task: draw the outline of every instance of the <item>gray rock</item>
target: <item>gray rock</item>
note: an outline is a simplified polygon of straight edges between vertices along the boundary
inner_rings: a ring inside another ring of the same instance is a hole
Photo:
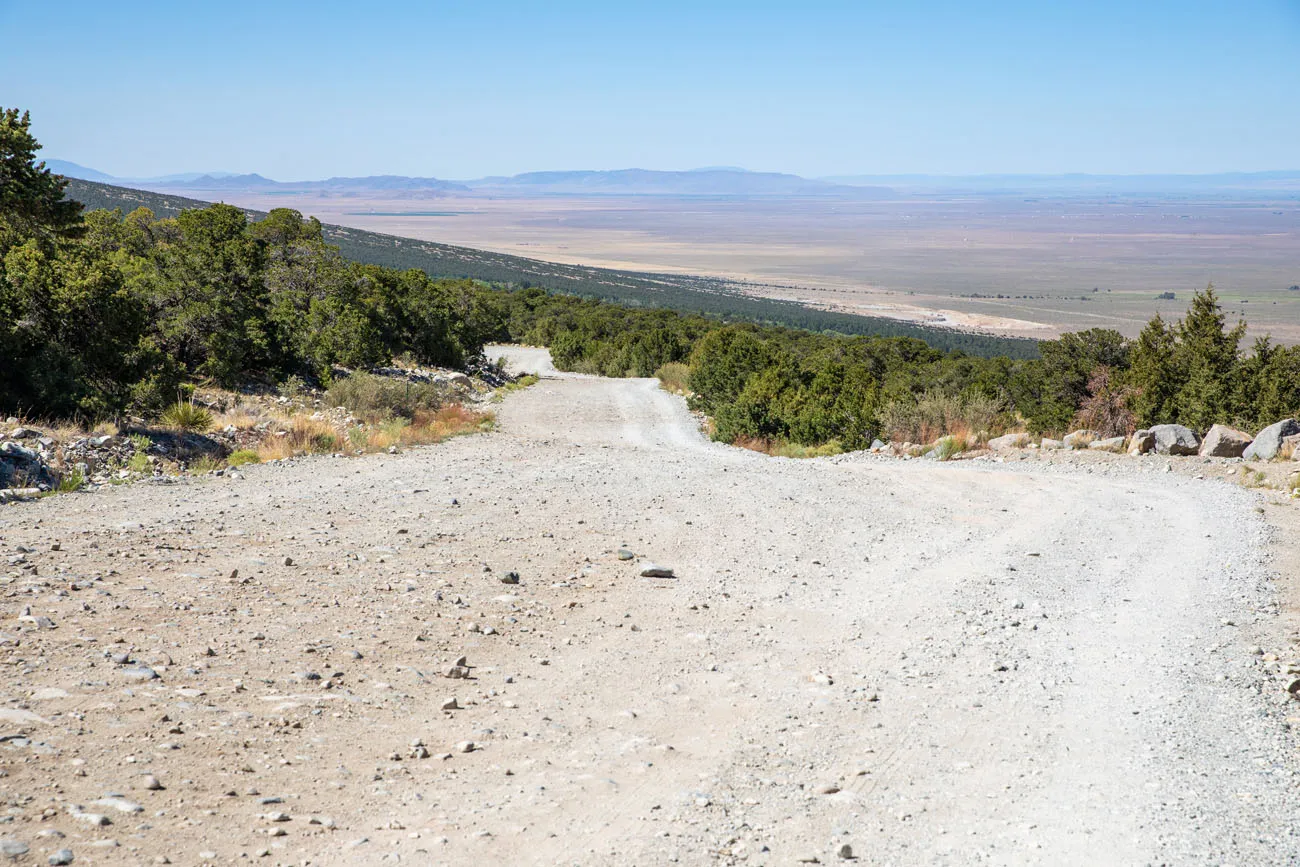
[[[1241,457],[1244,451],[1250,444],[1252,440],[1250,435],[1242,431],[1220,424],[1215,424],[1210,428],[1201,444],[1198,454],[1203,457],[1219,457],[1232,458]]]
[[[94,801],[95,805],[114,809],[120,812],[129,813],[143,812],[143,806],[120,797],[108,797]]]
[[[1157,454],[1168,455],[1196,455],[1199,449],[1200,441],[1194,432],[1184,426],[1176,424],[1163,424],[1153,426],[1150,431],[1154,438],[1154,450]]]
[[[675,577],[674,570],[670,567],[646,562],[642,567],[640,573],[641,577],[648,577],[671,578]]]
[[[33,429],[24,427],[16,427],[9,435],[10,439],[18,440],[27,438],[31,438],[39,436],[39,432]]]
[[[1068,449],[1082,449],[1087,447],[1089,443],[1099,438],[1099,434],[1095,431],[1083,429],[1074,431],[1066,435],[1063,440],[1064,447]]]
[[[520,577],[518,572],[512,571],[507,571],[500,579],[501,583],[505,584],[516,585],[520,583]]]
[[[1134,456],[1146,454],[1152,451],[1155,445],[1155,435],[1148,429],[1142,429],[1135,432],[1129,440],[1128,453]]]
[[[620,561],[628,561],[634,558],[634,552],[626,548],[620,548],[617,553],[617,556]]]
[[[1265,428],[1258,433],[1251,444],[1244,450],[1242,457],[1247,460],[1271,460],[1278,455],[1284,439],[1290,435],[1300,434],[1300,424],[1295,419],[1287,418]]]
[[[29,846],[21,841],[9,838],[0,839],[0,854],[15,860],[25,855],[29,852]]]
[[[1048,438],[1043,438],[1040,442],[1040,448],[1043,450],[1060,450],[1066,448],[1063,440]]]
[[[159,674],[148,666],[136,666],[121,669],[121,674],[130,680],[143,682],[159,678]]]
[[[872,441],[870,448],[873,452],[881,450],[885,448],[885,443],[877,438]]]
[[[1300,434],[1294,434],[1283,438],[1281,449],[1282,454],[1290,454],[1293,460],[1300,460]]]
[[[72,850],[67,848],[63,848],[51,854],[48,858],[49,865],[67,865],[73,863],[74,859],[74,854]]]
[[[988,446],[991,450],[1000,451],[1027,447],[1030,443],[1031,438],[1028,433],[1011,433],[988,440]]]
[[[1087,445],[1090,450],[1095,450],[1116,453],[1122,453],[1124,450],[1126,438],[1122,436],[1094,440]]]
[[[75,811],[71,813],[72,818],[94,827],[106,826],[112,824],[110,819],[106,815],[95,813],[90,813],[79,811]]]

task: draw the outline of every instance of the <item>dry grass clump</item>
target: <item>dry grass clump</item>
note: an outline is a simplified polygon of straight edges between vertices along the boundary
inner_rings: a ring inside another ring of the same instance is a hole
[[[678,362],[671,362],[663,365],[655,372],[654,376],[659,379],[661,388],[672,393],[684,395],[689,392],[689,365]]]
[[[438,410],[450,401],[450,391],[447,387],[432,383],[418,383],[361,373],[355,373],[345,378],[336,380],[325,393],[324,400],[328,406],[343,406],[354,414],[376,419],[401,417],[412,418],[420,411]]]
[[[233,428],[238,431],[247,431],[254,430],[260,424],[277,420],[277,416],[271,415],[261,406],[239,402],[235,404],[225,411],[215,416],[213,424],[218,429]]]
[[[361,452],[385,451],[393,446],[411,446],[437,443],[456,436],[490,430],[495,423],[494,414],[471,410],[459,404],[452,404],[436,410],[417,412],[412,419],[392,419],[366,427],[358,426],[347,431],[348,443],[353,450]]]
[[[949,435],[939,438],[934,444],[933,451],[937,459],[941,461],[949,461],[967,449],[968,445],[968,438]]]
[[[897,442],[931,443],[943,437],[952,436],[965,443],[989,439],[991,432],[1001,430],[1005,425],[1005,408],[1002,401],[979,394],[955,394],[939,391],[929,391],[914,400],[895,400],[884,405],[878,413],[881,428],[890,440]]]
[[[294,416],[283,428],[271,432],[269,436],[258,445],[257,454],[261,461],[277,460],[304,454],[330,454],[341,450],[343,441],[338,433],[328,422],[304,416]]]
[[[736,439],[732,445],[772,456],[798,459],[823,457],[841,454],[844,449],[836,439],[818,446],[807,446],[778,439],[748,437],[743,436]]]

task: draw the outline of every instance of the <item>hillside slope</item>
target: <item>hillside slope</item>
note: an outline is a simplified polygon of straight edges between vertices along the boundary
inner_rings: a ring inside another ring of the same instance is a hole
[[[397,268],[417,268],[435,277],[468,278],[496,284],[535,285],[549,290],[638,306],[667,308],[725,318],[847,334],[917,338],[941,349],[988,357],[1030,358],[1038,355],[1036,341],[919,326],[893,320],[824,311],[791,302],[748,296],[745,284],[714,278],[672,274],[641,273],[554,263],[469,248],[398,237],[327,224],[324,237],[349,259]],[[67,195],[90,208],[121,208],[124,212],[145,206],[159,216],[173,216],[185,209],[205,207],[209,202],[69,178]],[[255,220],[265,215],[260,212],[244,209]]]

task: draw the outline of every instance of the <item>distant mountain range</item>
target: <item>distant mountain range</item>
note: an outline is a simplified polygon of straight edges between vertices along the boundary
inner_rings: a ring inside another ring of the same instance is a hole
[[[890,194],[890,189],[861,185],[847,185],[807,179],[792,174],[756,172],[733,168],[707,168],[688,171],[658,171],[638,169],[607,171],[557,171],[533,172],[507,177],[491,177],[465,182],[477,191],[510,193],[525,192],[536,194],[590,194],[720,196],[836,196],[856,198]]]
[[[230,177],[234,173],[224,172],[191,172],[144,178],[115,177],[106,173],[71,162],[57,159],[44,160],[47,167],[56,173],[68,177],[107,183],[111,182],[118,183],[123,182],[163,184],[167,183],[190,182],[203,177],[220,178]]]
[[[152,178],[119,178],[65,160],[46,160],[51,169],[66,176],[86,180],[174,192],[301,192],[346,193],[383,192],[420,195],[477,194],[516,196],[547,195],[591,195],[744,196],[873,198],[889,195],[892,191],[867,185],[847,185],[807,179],[791,174],[753,172],[731,167],[714,167],[685,171],[661,171],[643,170],[534,172],[507,177],[491,177],[466,181],[452,181],[435,178],[386,175],[362,177],[335,177],[323,180],[280,182],[257,174],[193,173]]]
[[[923,194],[970,195],[1224,195],[1246,192],[1292,196],[1300,194],[1300,171],[1203,174],[1092,175],[1084,174],[1032,175],[997,174],[964,176],[926,175],[855,175],[810,179],[792,174],[750,171],[733,167],[709,167],[686,171],[631,169],[607,171],[545,171],[460,181],[390,175],[330,178],[323,180],[281,182],[256,174],[236,174],[227,172],[185,173],[149,178],[120,178],[70,162],[55,159],[45,161],[51,170],[72,178],[172,192],[295,192],[333,194],[389,193],[398,196],[487,195],[510,197],[549,196],[672,196],[875,199]]]

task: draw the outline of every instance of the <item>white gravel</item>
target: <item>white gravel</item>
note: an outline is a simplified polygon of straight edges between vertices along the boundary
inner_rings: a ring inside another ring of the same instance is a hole
[[[0,510],[0,550],[28,546],[39,573],[9,572],[3,622],[6,707],[29,707],[45,722],[3,723],[29,742],[0,741],[7,798],[31,796],[2,834],[40,850],[71,847],[80,863],[138,863],[164,854],[181,864],[208,849],[227,861],[267,849],[275,861],[558,864],[788,864],[812,855],[831,864],[844,844],[869,864],[1286,864],[1300,860],[1295,744],[1279,666],[1293,658],[1264,559],[1266,538],[1250,492],[1116,462],[1067,468],[1017,461],[936,463],[854,455],[808,461],[778,460],[706,442],[682,403],[647,381],[552,376],[501,405],[499,432],[391,456],[247,468],[247,478],[73,495]],[[59,813],[40,822],[49,799],[90,805],[110,791],[129,792],[152,819],[114,818],[118,850],[87,849],[97,833]],[[160,672],[158,681],[132,682],[103,653],[110,648]],[[267,836],[266,795],[283,796],[283,836]],[[26,604],[59,627],[38,631],[15,620]],[[674,569],[674,579],[638,577],[647,561]],[[470,677],[451,681],[440,675],[465,654]],[[95,590],[55,591],[99,572]],[[536,352],[511,356],[535,370],[546,363]],[[165,789],[142,789],[141,774],[155,774]],[[42,827],[68,835],[38,845]]]

